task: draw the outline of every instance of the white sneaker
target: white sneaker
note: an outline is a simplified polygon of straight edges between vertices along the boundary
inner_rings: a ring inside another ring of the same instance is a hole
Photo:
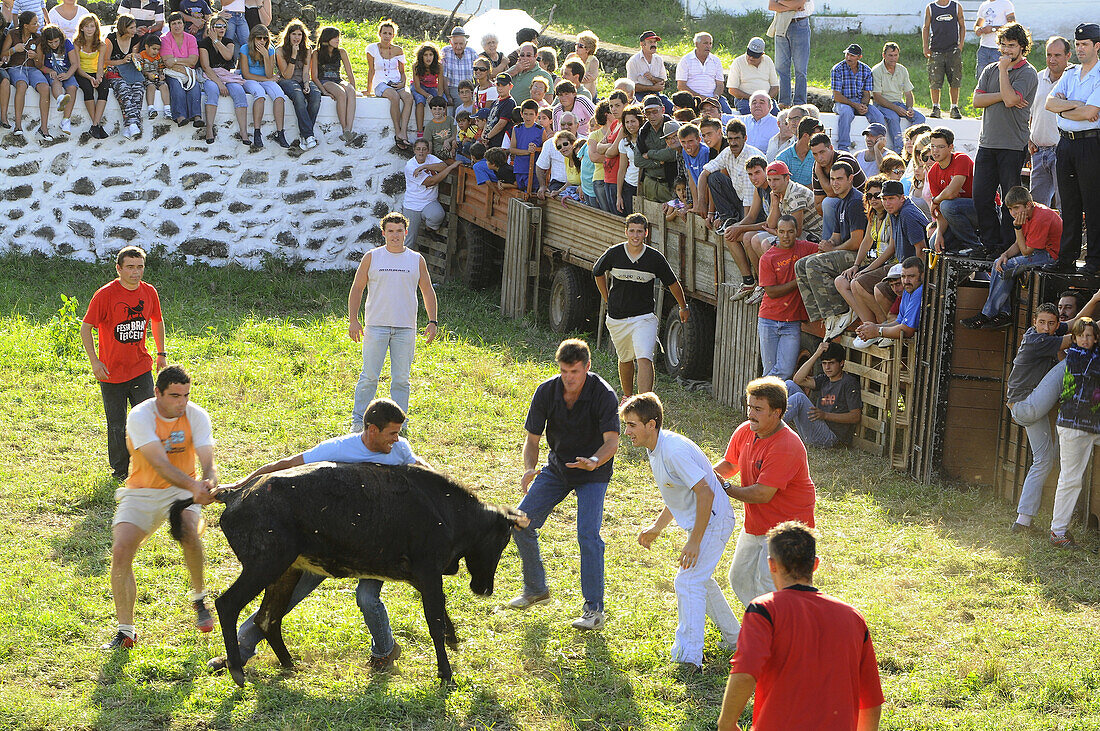
[[[737,291],[730,297],[730,301],[739,301],[744,299],[755,292],[756,284],[745,284],[743,283]]]
[[[764,287],[757,285],[751,295],[747,298],[746,303],[749,304],[757,304],[761,302],[765,293]]]
[[[60,128],[61,132],[67,135],[71,134],[71,119],[63,119],[60,124]]]
[[[318,144],[318,140],[312,135],[306,138],[304,148],[308,150],[315,148]]]
[[[131,138],[141,137],[141,129],[138,124],[134,123],[129,126],[128,129]]]
[[[43,131],[40,127],[37,133],[40,140],[46,142],[52,142],[55,138],[47,131]]]
[[[57,110],[59,112],[63,112],[66,105],[70,99],[70,94],[65,93],[58,99]]]
[[[165,105],[162,109],[162,113],[165,118],[171,118],[171,109],[170,105]]]
[[[572,627],[579,630],[597,630],[602,629],[606,622],[606,617],[605,612],[585,609],[582,616],[571,623]]]
[[[17,137],[25,137],[25,131],[20,127],[15,127],[12,134]]]
[[[899,341],[889,338],[885,337],[881,337],[872,343],[884,348],[889,348]]]
[[[150,107],[148,111],[148,119],[153,120],[157,118],[159,113],[155,107]]]
[[[536,605],[546,603],[550,598],[550,594],[547,590],[544,594],[530,596],[522,594],[514,598],[508,602],[507,607],[513,609],[520,610],[524,610]]]
[[[877,344],[879,338],[873,338],[869,340],[865,340],[859,337],[853,339],[852,345],[854,348],[862,350],[868,348],[869,346]]]
[[[853,310],[849,309],[846,313],[827,317],[824,322],[826,339],[832,339],[844,332],[848,327],[857,317]]]

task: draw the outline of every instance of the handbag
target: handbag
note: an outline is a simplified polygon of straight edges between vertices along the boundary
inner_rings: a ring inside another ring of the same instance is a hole
[[[173,78],[179,81],[184,90],[189,90],[194,87],[197,81],[197,75],[194,68],[185,67],[181,70],[173,69],[165,69],[165,75]]]

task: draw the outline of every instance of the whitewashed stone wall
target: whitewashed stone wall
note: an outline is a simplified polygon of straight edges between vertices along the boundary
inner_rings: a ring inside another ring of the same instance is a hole
[[[382,241],[377,222],[386,212],[399,206],[405,184],[401,170],[408,155],[397,154],[386,100],[361,98],[357,105],[356,140],[344,143],[331,100],[323,99],[316,132],[320,144],[312,150],[284,149],[268,138],[275,130],[269,103],[264,120],[265,148],[253,151],[235,136],[237,125],[229,99],[220,100],[216,141],[207,147],[204,131],[160,119],[144,121],[141,139],[127,140],[120,135],[120,113],[113,97],[108,101],[107,140],[92,139],[82,99],[73,114],[73,134],[67,138],[58,131],[60,113],[51,112],[50,130],[58,139],[42,143],[35,133],[38,125],[37,95],[29,89],[24,115],[25,140],[6,130],[0,139],[0,245],[88,261],[103,260],[128,243],[163,247],[192,261],[258,267],[267,256],[305,260],[307,268],[353,268],[366,249]],[[296,118],[288,101],[285,129],[288,142],[298,138]]]

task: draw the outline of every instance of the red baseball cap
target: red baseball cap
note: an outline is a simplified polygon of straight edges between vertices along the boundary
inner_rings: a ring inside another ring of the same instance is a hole
[[[767,166],[766,170],[766,174],[771,175],[773,174],[790,175],[789,167],[782,161],[776,161]]]

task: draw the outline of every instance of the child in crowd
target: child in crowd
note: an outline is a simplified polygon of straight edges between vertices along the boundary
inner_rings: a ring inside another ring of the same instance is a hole
[[[79,63],[76,50],[72,42],[66,39],[61,29],[54,25],[48,25],[42,32],[44,55],[42,69],[50,84],[53,97],[59,100],[57,110],[64,114],[59,128],[66,135],[71,134],[71,115],[76,102],[76,92],[78,85],[75,76]]]
[[[688,212],[690,209],[688,202],[688,184],[686,178],[678,176],[674,182],[674,190],[675,198],[669,201],[663,205],[666,221],[673,221],[677,219],[686,221]]]
[[[537,154],[541,151],[543,143],[543,130],[536,122],[538,111],[538,106],[532,99],[525,100],[520,108],[522,123],[513,127],[512,134],[512,143],[509,150],[514,160],[513,167],[516,180],[516,186],[522,190],[527,188],[529,179],[534,173],[533,168]]]
[[[618,150],[621,163],[617,172],[617,191],[616,211],[625,217],[633,214],[634,197],[637,190],[639,171],[636,160],[639,129],[645,120],[641,106],[633,105],[622,111],[622,134],[618,142]]]
[[[464,111],[471,115],[475,114],[477,110],[477,106],[474,97],[474,87],[472,82],[468,80],[462,80],[458,86],[458,92],[461,103],[455,107],[455,117],[457,122],[458,114]]]
[[[486,129],[486,126],[490,111],[488,108],[482,108],[474,115],[473,119],[475,135],[475,139],[481,140]]]
[[[424,126],[424,105],[437,95],[445,95],[445,81],[442,75],[439,52],[434,44],[426,42],[417,49],[410,88],[415,101],[415,114],[418,136],[423,136]]]
[[[541,77],[537,77],[531,82],[530,93],[530,98],[536,102],[540,109],[548,109],[552,106],[546,97],[548,92],[549,82],[545,79]]]
[[[469,146],[468,151],[465,155],[461,154],[457,157],[460,161],[468,165],[472,166],[484,160],[486,149],[484,144],[479,142],[475,142]]]
[[[552,111],[548,108],[539,108],[537,116],[537,123],[542,128],[543,138],[543,144],[549,141],[554,134],[553,123],[553,118]]]
[[[456,116],[457,135],[457,155],[469,157],[471,146],[476,142],[477,136],[477,131],[473,123],[474,120],[470,112],[461,109]]]
[[[447,100],[440,96],[435,96],[428,102],[432,119],[424,125],[424,138],[429,141],[431,154],[442,160],[454,160],[456,153],[456,143],[457,139],[455,122],[447,113]]]
[[[165,74],[166,64],[160,53],[161,49],[161,39],[154,34],[147,38],[143,47],[135,59],[135,65],[145,78],[146,103],[149,108],[148,116],[151,120],[159,116],[155,104],[156,91],[160,90],[163,112],[166,118],[171,117],[170,102],[170,96]]]
[[[494,147],[486,151],[484,159],[474,164],[473,169],[475,173],[475,178],[478,185],[492,182],[496,183],[499,190],[517,187],[513,170],[509,165],[507,152],[502,148]]]
[[[1060,470],[1051,523],[1050,542],[1054,547],[1068,549],[1076,548],[1076,544],[1068,528],[1081,488],[1084,472],[1092,461],[1093,447],[1100,443],[1100,350],[1096,347],[1100,337],[1100,328],[1090,317],[1080,317],[1071,328],[1074,344],[1067,352],[1061,405],[1056,423],[1060,455]]]

